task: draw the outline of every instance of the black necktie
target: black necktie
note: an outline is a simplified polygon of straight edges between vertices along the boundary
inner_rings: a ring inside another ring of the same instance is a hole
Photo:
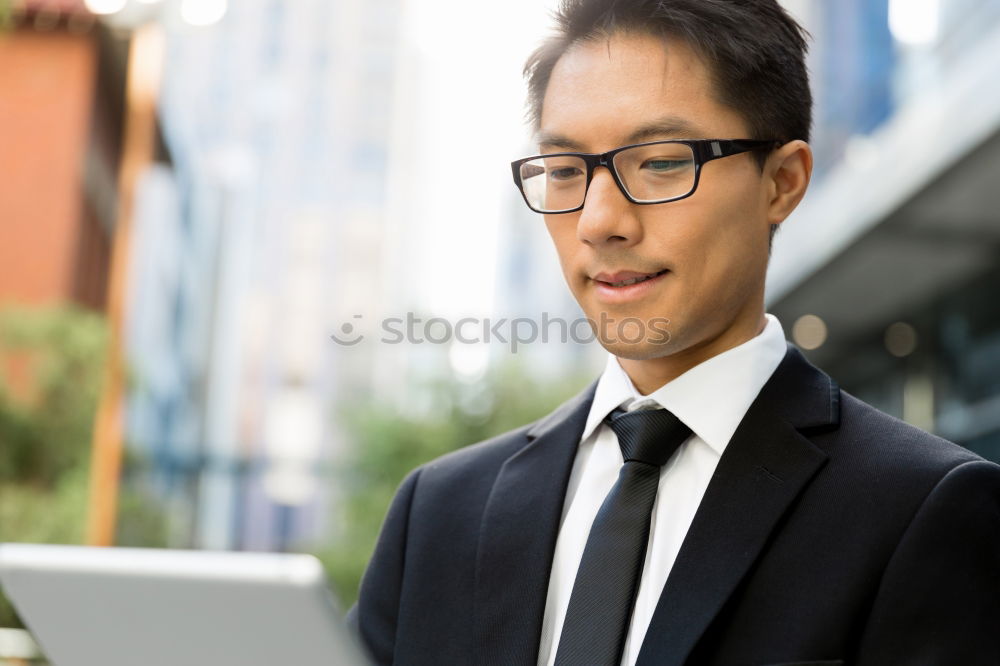
[[[555,666],[617,666],[620,662],[633,609],[647,547],[651,514],[658,487],[660,468],[692,431],[666,409],[627,412],[617,409],[605,420],[618,438],[625,462],[615,483],[595,517],[573,587],[555,661]]]

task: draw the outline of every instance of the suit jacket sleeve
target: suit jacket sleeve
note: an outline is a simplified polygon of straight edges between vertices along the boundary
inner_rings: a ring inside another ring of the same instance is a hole
[[[863,637],[857,663],[861,665],[890,664],[1000,664],[1000,465],[979,460],[959,465],[948,472],[927,497],[906,529],[884,573]]]
[[[382,527],[374,552],[361,582],[358,603],[347,613],[347,623],[358,637],[376,664],[391,664],[393,660],[401,589],[405,559],[410,509],[420,469],[412,472],[404,479],[391,504]]]

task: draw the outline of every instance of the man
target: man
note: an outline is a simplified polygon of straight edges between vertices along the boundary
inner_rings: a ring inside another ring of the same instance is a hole
[[[567,0],[558,15],[560,32],[535,53],[526,69],[541,155],[514,162],[514,176],[529,207],[543,214],[569,286],[611,356],[600,380],[547,418],[436,460],[414,471],[399,488],[350,617],[377,662],[403,664],[999,664],[1000,653],[1000,466],[894,419],[851,397],[785,342],[781,326],[762,306],[772,232],[801,201],[811,176],[810,106],[802,29],[772,0]]]

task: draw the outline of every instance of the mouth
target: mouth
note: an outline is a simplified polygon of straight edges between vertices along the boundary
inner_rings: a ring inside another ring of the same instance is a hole
[[[656,278],[668,272],[668,269],[664,269],[657,272],[651,273],[640,273],[624,271],[612,274],[601,273],[592,278],[597,282],[610,287],[618,288],[625,287],[651,280]]]
[[[598,300],[608,306],[619,306],[638,302],[654,295],[658,290],[662,282],[668,278],[671,272],[668,268],[653,272],[622,271],[613,273],[599,273],[590,278],[595,288],[594,293]]]

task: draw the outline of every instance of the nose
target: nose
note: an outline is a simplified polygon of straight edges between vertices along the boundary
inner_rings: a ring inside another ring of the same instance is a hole
[[[636,216],[635,205],[629,202],[617,185],[610,171],[606,168],[598,167],[594,172],[577,225],[577,236],[580,241],[593,246],[612,244],[626,246],[634,244],[641,240],[642,229]]]

